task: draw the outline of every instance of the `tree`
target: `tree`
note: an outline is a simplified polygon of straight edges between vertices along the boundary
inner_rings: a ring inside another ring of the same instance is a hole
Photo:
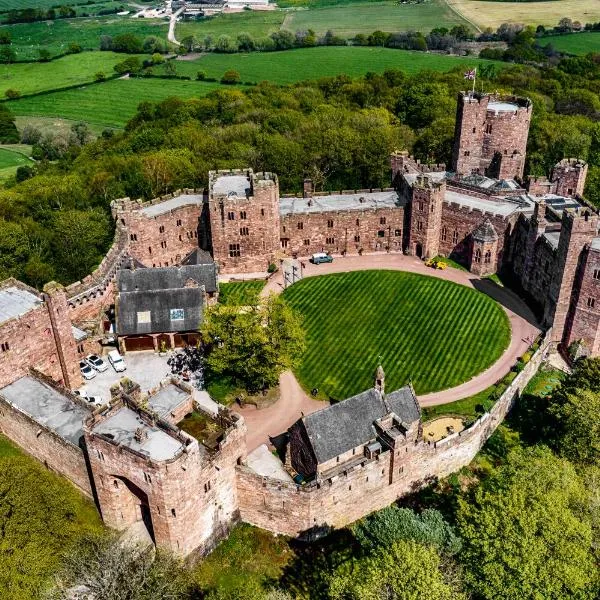
[[[553,455],[547,448],[533,447],[525,450],[519,449],[510,453],[507,462],[476,488],[472,496],[459,499],[457,519],[464,546],[461,558],[466,570],[467,582],[478,597],[485,599],[503,600],[544,598],[549,600],[592,599],[597,589],[598,577],[594,557],[591,551],[592,534],[589,513],[589,496],[581,480],[570,463]]]
[[[0,106],[0,143],[19,143],[20,137],[15,122],[15,118],[5,105]]]
[[[56,577],[54,588],[50,593],[50,600],[73,600],[72,588],[83,590],[92,598],[110,600],[185,600],[191,587],[189,572],[185,570],[181,562],[165,552],[155,551],[153,546],[143,546],[120,541],[115,533],[101,536],[87,536],[81,540],[71,552],[66,556],[64,566]]]
[[[16,53],[14,49],[9,45],[0,45],[0,63],[9,63],[7,64],[13,63],[16,59]]]
[[[51,58],[51,54],[48,50],[44,48],[40,48],[38,51],[39,59],[40,62],[49,62]]]
[[[88,124],[84,122],[78,122],[71,125],[71,133],[75,144],[82,146],[89,142],[94,137]]]
[[[166,63],[164,68],[165,74],[169,77],[175,77],[177,74],[177,69],[176,65],[174,61],[171,60]]]
[[[142,53],[144,50],[141,40],[133,34],[129,33],[124,33],[112,37],[112,45],[111,49],[115,52],[121,52],[135,54]]]
[[[198,43],[199,43],[197,39],[194,35],[190,35],[183,38],[180,43],[188,52],[193,52],[198,45]]]
[[[233,40],[230,36],[225,35],[221,35],[217,40],[215,47],[215,51],[223,53],[233,53],[238,50],[237,41]]]
[[[240,83],[241,79],[239,72],[231,69],[225,72],[220,80],[222,84],[226,84],[230,85]]]
[[[7,29],[4,29],[0,30],[0,45],[9,45],[12,43],[12,39],[10,31]]]
[[[139,74],[142,68],[142,63],[138,57],[131,57],[117,64],[113,67],[116,73],[123,75],[128,73],[135,74]]]
[[[255,49],[254,42],[253,38],[247,32],[243,32],[237,35],[237,42],[239,50],[243,52],[249,52]]]
[[[16,90],[12,88],[8,88],[5,92],[4,94],[7,99],[11,100],[20,98],[21,94],[20,91]]]
[[[205,80],[207,76],[206,72],[207,71],[201,70],[196,73],[196,80],[201,81]]]
[[[208,309],[200,331],[206,351],[206,370],[208,378],[227,377],[235,381],[252,393],[277,384],[279,376],[283,371],[296,365],[305,348],[304,332],[302,328],[300,318],[281,298],[271,297],[260,305],[247,310],[241,310],[237,307],[217,305]]]
[[[73,42],[74,43],[70,43],[68,49],[68,53],[72,54],[81,53],[83,49],[82,46],[78,44]]]
[[[345,563],[334,572],[331,578],[328,595],[331,600],[461,600],[465,597],[459,589],[446,583],[440,568],[440,561],[435,549],[414,542],[402,540],[394,543],[390,546],[381,548],[373,554],[361,559]]]

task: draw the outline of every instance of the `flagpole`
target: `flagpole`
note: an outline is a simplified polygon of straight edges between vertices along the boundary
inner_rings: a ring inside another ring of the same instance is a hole
[[[474,71],[473,82],[472,94],[474,97],[475,92],[475,88],[477,71],[477,67],[475,67],[473,71]]]

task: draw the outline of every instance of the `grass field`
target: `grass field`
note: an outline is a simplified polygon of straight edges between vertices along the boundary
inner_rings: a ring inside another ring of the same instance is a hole
[[[319,388],[321,394],[340,400],[370,387],[374,371],[380,359],[386,373],[386,388],[391,391],[412,380],[415,390],[421,394],[455,386],[478,374],[500,357],[510,341],[510,327],[505,313],[495,301],[472,289],[432,277],[393,271],[364,271],[307,278],[285,291],[283,297],[304,316],[307,339],[307,350],[296,373],[306,389]]]
[[[434,0],[421,4],[401,4],[397,2],[380,2],[354,3],[344,6],[334,6],[295,11],[287,16],[284,27],[292,31],[312,29],[320,36],[330,29],[336,34],[345,37],[350,37],[358,33],[369,34],[376,30],[395,32],[413,30],[428,33],[432,29],[441,25],[449,28],[456,24],[469,24],[453,11],[441,0]]]
[[[283,52],[226,55],[220,54],[210,54],[194,61],[177,61],[178,74],[194,76],[198,70],[205,70],[208,76],[220,78],[226,70],[234,68],[240,72],[243,81],[260,81],[266,79],[275,83],[284,84],[343,73],[353,76],[359,76],[369,71],[382,72],[387,69],[396,68],[412,73],[425,69],[446,71],[458,66],[471,66],[492,62],[488,61],[390,49],[359,47],[320,47]],[[184,98],[199,97],[221,86],[217,83],[175,80],[143,79],[116,80],[94,85],[83,85],[77,89],[11,101],[6,104],[17,116],[56,117],[71,120],[81,120],[100,127],[122,127],[134,114],[141,101],[159,101],[171,96]]]
[[[260,293],[266,283],[265,281],[249,281],[245,282],[241,282],[223,283],[219,285],[219,303],[231,306],[250,306],[258,303]]]
[[[600,32],[585,32],[581,33],[553,36],[541,38],[539,41],[542,45],[549,43],[559,51],[577,55],[584,55],[591,52],[600,52]]]
[[[234,37],[243,32],[247,33],[254,37],[262,37],[267,36],[271,33],[280,29],[286,16],[285,11],[244,11],[240,13],[222,14],[200,21],[179,22],[176,27],[176,38],[180,40],[193,34],[202,42],[208,35],[215,39],[222,35],[228,35]]]
[[[4,97],[4,92],[9,88],[17,90],[23,95],[79,84],[93,82],[95,73],[102,71],[108,76],[114,74],[113,68],[115,64],[123,61],[126,57],[121,53],[99,52],[85,52],[78,54],[66,56],[48,63],[25,63],[8,65],[0,64],[0,97]]]
[[[12,442],[2,435],[0,433],[0,460],[3,458],[22,455],[22,453]]]
[[[0,148],[0,180],[13,176],[19,166],[24,165],[32,165],[33,163],[24,153],[10,149],[4,148]]]
[[[84,3],[86,0],[0,0],[0,12],[12,10],[20,10],[30,8],[48,9],[53,7],[62,6],[70,6]],[[83,6],[79,6],[75,9],[79,12],[85,12],[90,13],[109,6],[117,6],[122,5],[126,7],[129,5],[128,0],[99,0],[93,3]]]
[[[83,86],[77,89],[29,98],[25,98],[8,102],[7,106],[18,116],[32,116],[55,117],[76,121],[83,121],[102,127],[123,127],[134,114],[140,101],[160,101],[172,96],[178,96],[182,98],[200,97],[219,87],[219,83],[209,83],[190,81],[169,81],[153,79],[134,79],[122,80],[118,79],[95,85]]]
[[[53,55],[64,53],[68,48],[70,43],[77,43],[85,49],[98,50],[100,35],[114,35],[126,33],[133,33],[141,38],[151,35],[166,38],[168,27],[167,22],[162,20],[136,19],[128,17],[109,16],[49,21],[27,24],[18,24],[1,27],[9,29],[12,37],[12,47],[16,52],[18,60],[29,59],[36,59],[39,55],[38,50],[43,47]]]
[[[500,2],[485,0],[448,0],[448,4],[468,20],[472,22],[482,29],[489,27],[496,29],[501,24],[506,22],[530,25],[557,25],[561,17],[568,17],[583,23],[600,21],[600,0],[552,0],[537,2]]]
[[[279,52],[239,54],[232,55],[211,53],[193,61],[177,61],[177,73],[194,76],[198,70],[205,70],[208,76],[220,78],[227,69],[234,69],[240,72],[242,81],[258,82],[265,80],[280,84],[287,84],[310,79],[341,74],[360,76],[368,72],[382,72],[387,69],[399,69],[409,73],[413,73],[426,69],[438,71],[448,71],[458,66],[462,67],[489,64],[491,61],[384,48],[362,47],[319,47]],[[505,63],[497,63],[500,67]]]

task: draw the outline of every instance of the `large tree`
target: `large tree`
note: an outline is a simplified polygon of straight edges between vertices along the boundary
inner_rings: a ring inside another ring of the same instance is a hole
[[[515,450],[509,456],[507,462],[477,487],[472,495],[459,500],[458,517],[459,531],[466,546],[460,556],[465,567],[467,580],[478,598],[500,600],[543,600],[593,599],[598,589],[598,571],[592,551],[592,523],[589,494],[572,464],[557,457],[546,448],[534,447],[526,450]]]
[[[201,334],[206,351],[206,368],[208,378],[223,377],[230,378],[252,392],[275,385],[281,372],[294,366],[305,348],[304,333],[299,315],[280,298],[272,296],[257,307],[243,308],[217,305],[207,310],[201,330]]]

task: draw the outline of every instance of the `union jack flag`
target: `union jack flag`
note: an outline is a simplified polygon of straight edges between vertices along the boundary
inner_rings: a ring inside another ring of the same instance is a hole
[[[476,69],[471,69],[464,73],[464,79],[471,80],[475,80],[476,76]]]

